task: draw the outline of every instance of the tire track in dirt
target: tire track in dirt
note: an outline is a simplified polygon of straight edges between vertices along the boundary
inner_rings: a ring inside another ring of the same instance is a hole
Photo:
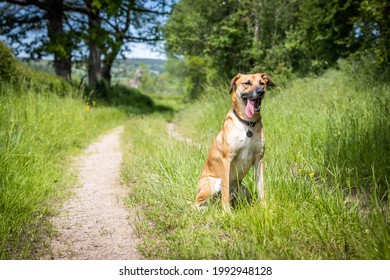
[[[167,123],[167,132],[169,136],[180,142],[183,142],[187,144],[187,145],[191,145],[201,148],[201,146],[200,144],[195,142],[191,139],[183,136],[177,131],[176,124],[172,122],[168,122],[170,123]]]
[[[120,148],[120,137],[125,127],[121,126],[90,145],[80,157],[76,158],[74,165],[78,171],[79,186],[74,188],[74,195],[61,207],[59,215],[52,220],[54,225],[58,232],[57,236],[51,241],[52,252],[51,259],[76,259],[83,260],[87,259],[102,260],[131,259],[142,259],[136,248],[138,242],[132,226],[134,222],[134,211],[124,205],[124,201],[129,191],[120,184],[120,171],[122,160],[122,152]]]

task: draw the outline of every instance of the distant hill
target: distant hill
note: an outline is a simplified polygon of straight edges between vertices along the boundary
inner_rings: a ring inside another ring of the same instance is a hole
[[[128,80],[132,78],[136,70],[140,67],[144,66],[148,69],[150,73],[154,75],[158,75],[164,72],[164,67],[166,60],[157,59],[135,58],[130,59],[117,59],[114,63],[111,74],[113,82],[120,82],[124,80]],[[52,62],[48,60],[23,60],[24,63],[33,68],[42,71],[50,73],[54,73],[52,66]],[[85,64],[78,63],[74,63],[72,71],[72,78],[80,79],[87,76]]]
[[[165,71],[164,68],[166,60],[156,59],[152,59],[134,58],[132,59],[119,59],[115,61],[111,73],[113,82],[124,82],[129,79],[133,78],[135,72],[138,68],[142,67],[146,67],[150,73],[157,76]]]
[[[162,73],[163,71],[164,73],[164,68],[166,60],[156,59],[132,58],[134,59],[119,59],[115,61],[114,65],[113,70],[115,69],[116,70],[121,68],[124,69],[136,69],[140,67],[142,65],[146,65],[150,72],[157,75]]]

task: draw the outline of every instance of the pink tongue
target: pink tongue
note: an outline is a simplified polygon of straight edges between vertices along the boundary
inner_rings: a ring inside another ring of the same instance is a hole
[[[246,107],[245,112],[247,116],[247,117],[252,118],[254,114],[254,108],[255,102],[254,100],[250,100],[248,99]]]

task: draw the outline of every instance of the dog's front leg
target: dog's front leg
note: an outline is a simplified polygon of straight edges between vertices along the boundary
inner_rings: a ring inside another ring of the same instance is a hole
[[[229,182],[230,178],[229,178],[231,162],[232,161],[227,158],[224,158],[223,161],[223,170],[222,187],[222,191],[221,189],[222,196],[221,201],[222,199],[222,205],[223,209],[226,213],[230,213],[230,193],[229,188],[230,190],[230,184]]]
[[[264,162],[263,158],[259,156],[259,157],[255,162],[254,168],[256,187],[257,187],[258,195],[260,199],[264,204],[265,202],[265,192],[264,173]]]

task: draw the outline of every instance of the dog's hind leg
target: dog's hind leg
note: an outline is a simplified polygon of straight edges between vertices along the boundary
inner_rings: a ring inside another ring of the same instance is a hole
[[[223,170],[222,187],[221,191],[222,197],[221,195],[222,206],[225,213],[229,214],[231,213],[230,206],[230,177],[229,179],[231,160],[229,159],[225,159],[224,157],[223,162]]]
[[[222,181],[221,178],[207,177],[205,177],[200,180],[198,187],[198,193],[195,200],[195,207],[199,207],[207,201],[209,197],[210,197],[221,191],[221,185]]]

